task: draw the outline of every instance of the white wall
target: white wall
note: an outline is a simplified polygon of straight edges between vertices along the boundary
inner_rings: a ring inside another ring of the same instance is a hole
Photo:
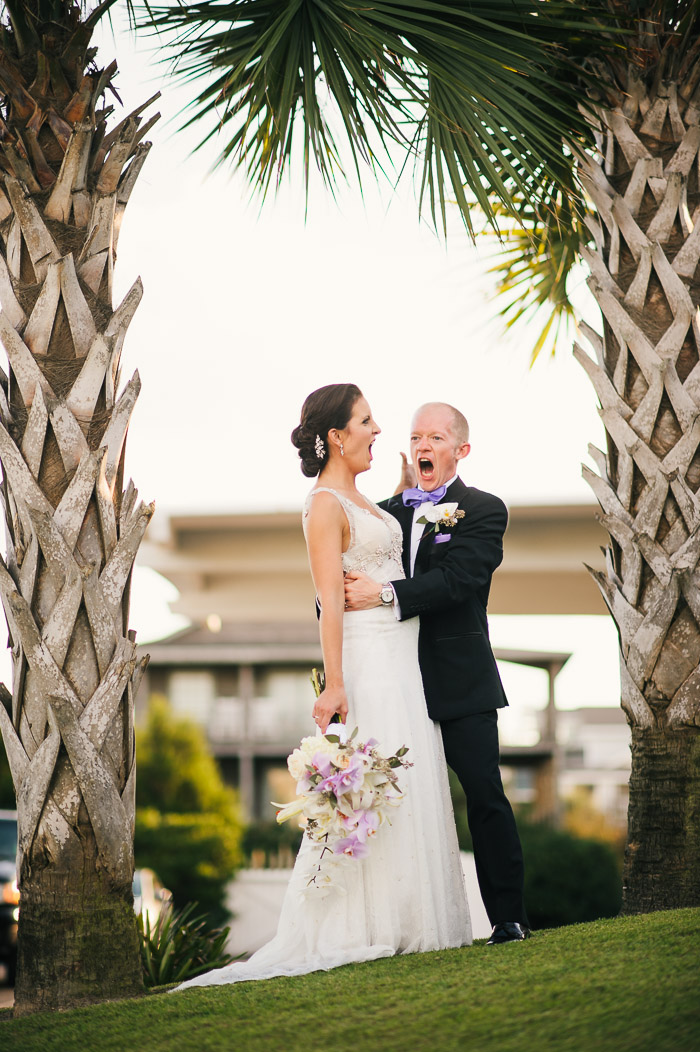
[[[233,916],[227,950],[234,955],[251,954],[272,938],[275,934],[282,903],[291,871],[287,869],[258,869],[240,871],[227,888],[226,907]],[[471,915],[474,939],[487,938],[492,931],[479,892],[473,855],[462,851],[461,856]]]

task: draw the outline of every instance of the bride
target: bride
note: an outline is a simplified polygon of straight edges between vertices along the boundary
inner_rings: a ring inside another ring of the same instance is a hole
[[[412,766],[401,771],[400,783],[405,798],[372,842],[368,857],[350,860],[338,867],[337,888],[327,897],[307,888],[309,867],[318,846],[304,837],[284,900],[276,936],[244,962],[237,962],[182,983],[177,989],[301,974],[392,955],[470,945],[471,930],[440,730],[427,716],[417,653],[418,620],[396,621],[391,602],[367,611],[344,612],[343,572],[350,570],[368,571],[375,580],[388,581],[403,578],[401,530],[396,520],[362,495],[356,488],[356,476],[371,467],[373,443],[380,431],[360,390],[354,384],[333,384],[314,391],[304,402],[300,424],[292,433],[304,476],[320,478],[306,499],[303,520],[311,568],[320,606],[320,629],[326,684],[312,711],[319,733],[324,733],[335,713],[352,728],[358,726],[360,740],[375,738],[386,756],[405,743]]]

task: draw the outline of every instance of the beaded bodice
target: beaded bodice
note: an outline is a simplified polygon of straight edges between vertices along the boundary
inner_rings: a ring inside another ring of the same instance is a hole
[[[381,509],[367,498],[364,498],[373,511],[362,507],[333,489],[326,487],[317,487],[310,492],[305,502],[303,514],[304,529],[313,497],[320,492],[331,492],[340,503],[346,514],[350,531],[350,545],[342,557],[343,571],[352,570],[362,572],[381,581],[401,579],[405,576],[402,564],[402,534],[400,525],[394,517]]]

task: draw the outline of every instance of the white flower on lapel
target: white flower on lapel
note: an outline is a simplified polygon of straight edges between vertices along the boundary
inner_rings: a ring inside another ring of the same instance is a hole
[[[432,524],[436,533],[440,532],[440,527],[446,528],[450,528],[456,525],[458,520],[465,516],[464,510],[458,510],[458,502],[448,502],[434,505],[426,504],[423,514],[416,520],[420,524]]]

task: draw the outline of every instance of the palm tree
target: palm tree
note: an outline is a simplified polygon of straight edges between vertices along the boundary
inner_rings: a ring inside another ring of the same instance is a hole
[[[175,72],[196,86],[190,121],[210,121],[210,133],[223,136],[221,159],[241,168],[263,193],[280,181],[287,165],[315,162],[327,184],[343,176],[342,157],[348,154],[360,176],[365,162],[376,172],[400,149],[421,168],[421,200],[427,194],[432,215],[445,223],[445,201],[452,196],[470,233],[476,207],[511,240],[499,270],[510,320],[541,303],[551,308],[540,346],[571,311],[565,278],[577,262],[585,263],[601,315],[601,332],[581,325],[593,355],[576,345],[574,352],[593,382],[607,434],[607,450],[591,449],[599,473],[584,468],[610,536],[605,573],[593,573],[619,631],[623,706],[632,730],[632,768],[622,910],[629,912],[700,905],[700,270],[700,3],[696,0],[484,0],[416,2],[401,0],[233,0],[151,8],[151,16],[175,54]]]
[[[0,335],[10,366],[0,377],[0,454],[8,552],[0,567],[0,593],[8,623],[13,661],[13,690],[2,698],[0,721],[18,800],[20,912],[15,1014],[134,994],[143,990],[132,892],[135,764],[132,702],[146,662],[136,660],[134,634],[128,630],[130,578],[135,555],[154,508],[139,502],[132,482],[124,487],[124,446],[130,416],[140,389],[136,373],[119,394],[119,360],[126,332],[143,293],[138,279],[115,311],[112,305],[112,275],[121,218],[150,145],[142,139],[158,116],[141,124],[142,107],[108,130],[116,63],[101,68],[89,43],[96,23],[115,1],[105,0],[88,15],[72,2],[3,3],[0,41]]]

